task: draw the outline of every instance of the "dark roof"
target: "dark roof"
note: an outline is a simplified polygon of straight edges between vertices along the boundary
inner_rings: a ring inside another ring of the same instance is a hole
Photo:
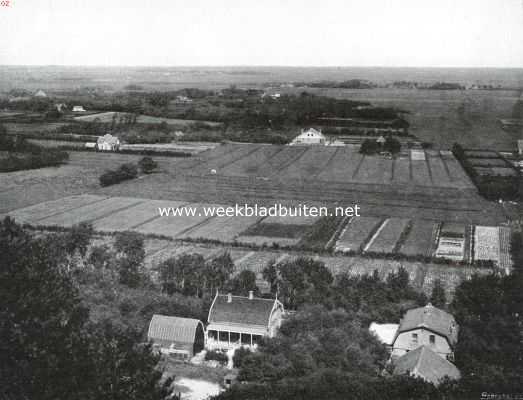
[[[218,294],[215,298],[214,302],[209,312],[208,323],[228,323],[254,325],[268,326],[270,315],[276,301],[275,299],[269,299],[255,298],[251,299],[241,296],[231,296],[232,300],[229,304],[228,299],[228,295],[222,295]]]
[[[399,333],[412,330],[418,328],[426,328],[447,338],[451,346],[457,343],[458,331],[458,326],[453,316],[450,314],[440,309],[433,306],[429,303],[425,307],[421,307],[409,310],[404,316],[400,323],[396,337]]]
[[[407,353],[395,361],[394,375],[400,375],[409,374],[422,377],[424,379],[436,385],[447,376],[452,379],[460,379],[460,373],[456,366],[434,352],[428,346],[421,346],[416,349]]]
[[[203,330],[203,325],[201,321],[194,319],[175,317],[154,314],[149,325],[148,337],[150,339],[173,341],[185,343],[194,343],[198,326],[198,324],[202,324],[202,328]]]

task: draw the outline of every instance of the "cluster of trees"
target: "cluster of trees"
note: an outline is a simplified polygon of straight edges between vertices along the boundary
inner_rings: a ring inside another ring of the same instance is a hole
[[[125,163],[115,170],[109,170],[105,172],[101,175],[99,179],[101,186],[107,186],[119,183],[123,181],[133,179],[138,176],[138,167],[139,167],[142,173],[149,174],[155,171],[158,165],[151,157],[145,156],[138,162],[138,166],[136,165],[132,163]]]
[[[236,354],[233,360],[236,367],[240,368],[238,378],[242,383],[221,394],[218,399],[290,399],[313,398],[346,399],[354,398],[389,399],[425,398],[440,393],[434,386],[414,378],[383,376],[388,361],[388,350],[367,330],[371,321],[385,322],[398,321],[406,309],[426,304],[428,298],[414,290],[409,281],[408,273],[403,269],[389,275],[384,282],[376,273],[359,277],[342,274],[334,277],[321,262],[305,257],[280,264],[270,263],[264,271],[264,276],[271,284],[271,289],[288,309],[293,309],[297,312],[283,323],[277,338],[264,340],[255,354],[245,351]],[[440,282],[430,300],[446,303]]]
[[[141,332],[116,326],[110,321],[93,322],[90,318],[90,312],[82,300],[74,272],[80,269],[78,255],[85,251],[86,227],[81,228],[74,234],[57,234],[46,237],[34,238],[8,218],[0,222],[0,335],[3,339],[0,343],[0,374],[1,380],[0,397],[10,399],[40,399],[44,400],[69,399],[170,399],[172,379],[162,380],[162,370],[157,369],[159,357],[151,353],[150,345],[141,343]]]
[[[163,292],[170,294],[179,293],[188,296],[212,298],[217,290],[230,292],[236,295],[247,295],[249,291],[258,292],[256,284],[256,275],[251,271],[245,270],[233,277],[234,268],[234,264],[228,251],[207,261],[203,257],[201,254],[186,254],[166,260],[158,266],[159,278]]]
[[[448,399],[479,398],[482,393],[519,393],[523,385],[521,366],[523,351],[522,333],[523,297],[520,289],[523,284],[523,271],[521,264],[516,264],[515,272],[508,276],[491,275],[474,277],[457,288],[452,302],[448,305],[441,281],[436,281],[429,299],[413,290],[405,269],[390,274],[384,282],[376,274],[353,277],[342,274],[333,278],[321,263],[310,259],[299,259],[279,265],[270,264],[264,271],[264,275],[285,305],[298,311],[283,323],[277,338],[263,340],[258,352],[241,351],[233,361],[239,370],[239,384],[221,394],[217,399],[299,399],[303,398],[356,399]],[[405,376],[391,376],[387,361],[389,352],[367,332],[370,321],[385,322],[397,321],[407,308],[424,305],[427,301],[454,314],[460,326],[459,341],[455,351],[456,363],[463,375],[459,382],[447,381],[437,387],[418,379]],[[521,235],[516,235],[512,258],[518,263],[523,260],[523,244]]]
[[[305,82],[295,83],[295,86],[303,86],[315,88],[330,88],[353,89],[369,89],[376,88],[378,85],[375,83],[367,80],[359,79],[349,79],[351,80],[339,81],[340,82],[332,81],[323,81],[307,83]]]
[[[5,156],[0,157],[0,172],[8,172],[21,170],[34,169],[51,166],[57,166],[62,164],[69,159],[69,154],[63,150],[45,148],[29,142],[24,138],[20,136],[8,136],[4,127],[0,124],[0,151],[6,152]]]
[[[504,199],[505,200],[517,200],[523,198],[523,175],[515,168],[510,167],[514,171],[514,175],[503,176],[487,175],[479,174],[474,167],[469,161],[462,146],[455,142],[452,148],[453,154],[476,185],[480,194],[487,199],[492,200]]]
[[[391,136],[387,136],[384,143],[382,144],[378,142],[374,139],[365,139],[362,143],[360,149],[360,153],[368,155],[372,155],[381,152],[389,152],[392,154],[396,154],[400,152],[401,148],[401,143],[396,139]]]

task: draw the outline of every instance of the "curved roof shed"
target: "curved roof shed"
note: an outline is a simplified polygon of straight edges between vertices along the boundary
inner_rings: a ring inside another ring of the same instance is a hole
[[[191,357],[202,349],[204,345],[204,328],[203,323],[199,320],[195,319],[167,316],[155,314],[150,321],[148,332],[148,339],[163,348],[169,348],[175,350],[187,351]]]

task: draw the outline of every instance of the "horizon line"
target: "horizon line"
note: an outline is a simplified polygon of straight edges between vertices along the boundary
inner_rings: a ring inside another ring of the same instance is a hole
[[[523,70],[523,66],[434,66],[396,66],[374,65],[285,65],[269,64],[255,65],[244,64],[202,65],[168,65],[124,64],[112,64],[108,65],[100,64],[0,64],[0,67],[68,67],[99,68],[380,68],[417,69],[421,68],[428,69],[508,69]]]

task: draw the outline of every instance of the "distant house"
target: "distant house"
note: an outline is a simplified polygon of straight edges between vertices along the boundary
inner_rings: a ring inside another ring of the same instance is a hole
[[[86,111],[83,106],[79,106],[77,105],[78,106],[73,106],[73,107],[72,111],[75,112],[84,112]]]
[[[34,97],[45,98],[47,97],[47,94],[42,90],[38,90],[34,95]]]
[[[326,139],[322,132],[317,130],[313,128],[306,130],[302,129],[300,135],[294,138],[290,145],[323,145],[326,143]]]
[[[520,156],[523,155],[523,140],[518,140],[518,153]]]
[[[110,134],[105,135],[98,138],[96,146],[97,150],[102,151],[118,151],[120,147],[120,142],[118,138],[117,137]]]
[[[425,306],[409,310],[401,320],[393,342],[392,358],[402,357],[405,354],[422,346],[427,346],[434,352],[444,358],[453,357],[453,349],[457,342],[458,336],[458,325],[452,315],[429,304]]]
[[[423,345],[403,355],[394,362],[394,366],[393,375],[408,375],[421,378],[435,385],[439,384],[447,377],[457,381],[460,377],[460,372],[457,367],[447,360],[441,357],[432,350],[429,346]]]
[[[154,314],[152,318],[149,327],[147,337],[149,341],[152,341],[153,345],[163,353],[167,353],[173,356],[185,359],[191,358],[197,353],[203,350],[205,345],[205,330],[202,322],[196,319],[184,318]]]
[[[209,310],[207,332],[207,342],[206,347],[212,349],[231,349],[243,346],[255,348],[262,337],[274,337],[281,324],[284,310],[283,305],[276,299],[255,298],[251,290],[248,297],[236,296],[230,294],[222,295],[217,293]]]
[[[176,98],[176,102],[181,103],[192,103],[192,99],[186,96],[182,95],[178,95]]]

